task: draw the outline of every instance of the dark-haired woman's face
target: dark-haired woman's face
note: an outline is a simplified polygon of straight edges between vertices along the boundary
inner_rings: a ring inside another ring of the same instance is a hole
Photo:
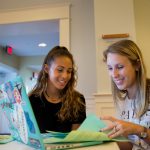
[[[67,84],[71,78],[72,72],[72,62],[70,58],[63,56],[59,56],[61,57],[57,57],[54,61],[53,63],[52,61],[50,68],[48,67],[49,68],[48,72],[49,78],[49,87],[59,89],[59,90],[64,89]]]

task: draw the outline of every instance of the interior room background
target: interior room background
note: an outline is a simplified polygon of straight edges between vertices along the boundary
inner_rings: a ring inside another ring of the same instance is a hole
[[[25,2],[13,4],[9,4],[9,8],[5,10],[0,9],[0,24],[13,23],[38,20],[51,19],[59,19],[58,14],[61,14],[65,16],[64,19],[62,16],[62,21],[67,20],[66,26],[63,28],[63,32],[61,35],[60,45],[63,45],[68,47],[74,56],[78,69],[78,83],[76,88],[85,95],[87,106],[87,113],[95,113],[99,115],[109,113],[114,113],[114,110],[111,96],[110,83],[106,67],[103,61],[102,53],[105,48],[110,44],[121,39],[102,39],[102,35],[112,34],[129,33],[129,39],[134,40],[138,44],[142,51],[146,64],[148,76],[150,76],[150,64],[149,53],[150,46],[149,42],[150,28],[149,30],[150,22],[149,18],[150,14],[150,1],[148,0],[87,0],[51,0],[48,5],[43,3],[42,8],[38,6],[34,7],[34,2],[30,6]],[[0,66],[7,67],[12,70],[12,74],[6,74],[0,73],[0,83],[2,83],[13,78],[17,74],[21,75],[25,83],[27,90],[30,90],[31,85],[33,86],[36,80],[31,80],[31,77],[33,77],[33,72],[38,72],[37,70],[33,70],[28,67],[30,65],[41,65],[45,56],[29,57],[19,57],[15,55],[8,56],[4,52],[0,50]],[[41,14],[42,9],[48,9],[50,12],[52,8],[61,11],[56,14]],[[33,15],[27,16],[22,14],[30,11]],[[34,17],[35,12],[39,12],[35,15]],[[63,11],[65,7],[65,12]]]

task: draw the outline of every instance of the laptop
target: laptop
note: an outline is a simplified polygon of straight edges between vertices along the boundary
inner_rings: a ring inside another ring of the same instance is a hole
[[[98,141],[84,142],[78,143],[80,142],[74,143],[58,143],[44,144],[44,142],[43,142],[45,138],[50,138],[56,136],[58,136],[58,134],[55,133],[51,134],[47,134],[47,133],[43,135],[41,134],[37,123],[27,94],[26,91],[22,78],[18,76],[13,80],[8,82],[1,85],[0,86],[0,109],[1,109],[8,120],[8,122],[12,138],[18,141],[37,149],[45,150],[45,149],[49,150],[64,149],[80,147],[94,145],[100,144],[103,142]],[[59,133],[59,135],[60,136],[64,137],[68,134],[66,133]]]
[[[20,76],[16,76],[18,77],[13,80],[8,82],[1,85],[0,86],[0,110],[1,108],[8,121],[9,127],[12,138],[18,141],[31,146],[37,149],[44,149],[44,145],[41,136],[35,117],[31,107],[29,99],[27,95],[23,81]]]

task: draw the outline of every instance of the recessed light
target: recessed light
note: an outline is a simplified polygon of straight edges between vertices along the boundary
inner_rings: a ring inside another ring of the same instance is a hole
[[[46,47],[48,45],[45,43],[39,43],[38,46],[41,47]]]

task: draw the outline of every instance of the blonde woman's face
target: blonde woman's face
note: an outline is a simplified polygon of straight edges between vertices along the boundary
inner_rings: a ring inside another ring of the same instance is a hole
[[[51,88],[55,88],[60,90],[64,88],[65,88],[65,87],[71,78],[72,72],[72,62],[68,57],[60,56],[61,57],[57,57],[52,63],[50,67],[48,67],[48,72],[47,70],[49,77],[49,83],[48,83]]]
[[[133,89],[134,87],[135,89],[136,83],[136,71],[135,71],[136,69],[131,63],[129,59],[125,56],[119,55],[121,54],[112,53],[108,53],[107,58],[107,63],[109,74],[114,82],[118,88],[118,89],[122,90],[126,90],[128,91]]]

